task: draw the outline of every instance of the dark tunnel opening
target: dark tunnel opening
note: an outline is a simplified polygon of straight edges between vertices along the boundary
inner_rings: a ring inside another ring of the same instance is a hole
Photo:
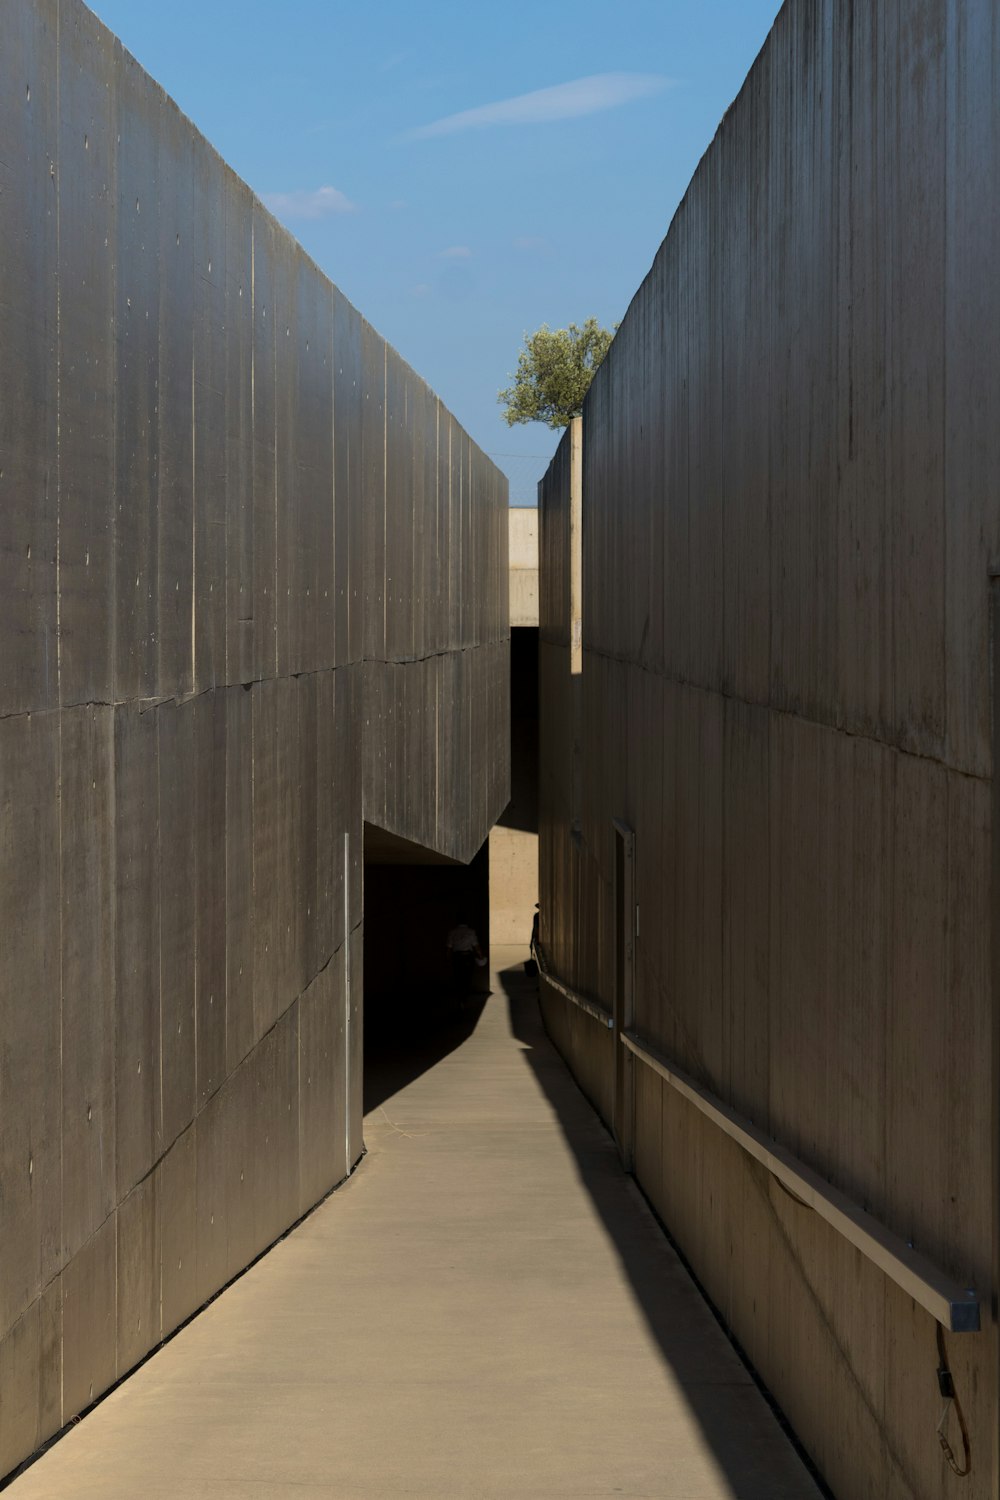
[[[473,965],[467,977],[455,976],[447,935],[460,921],[473,927],[484,955],[489,953],[489,845],[485,842],[469,865],[442,857],[366,823],[364,869],[364,1108],[367,1113],[466,1041],[477,1023],[489,991],[489,966]]]

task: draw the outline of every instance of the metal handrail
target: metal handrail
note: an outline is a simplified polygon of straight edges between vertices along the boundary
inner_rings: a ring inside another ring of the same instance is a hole
[[[980,1330],[980,1304],[976,1291],[959,1285],[914,1248],[801,1161],[632,1032],[620,1033],[623,1045],[770,1172],[779,1182],[823,1219],[950,1332],[972,1332]]]
[[[613,1028],[613,1018],[610,1012],[597,1002],[574,990],[560,981],[551,973],[541,945],[536,941],[534,945],[534,954],[541,974],[548,985],[584,1012],[597,1020],[609,1030]]]
[[[876,1218],[689,1075],[632,1031],[621,1031],[619,1041],[776,1178],[797,1199],[810,1208],[949,1331],[957,1333],[980,1331],[981,1303],[975,1290],[961,1286]],[[550,987],[610,1030],[614,1028],[613,1014],[604,1006],[568,986],[552,974],[539,943],[533,947],[541,975]]]

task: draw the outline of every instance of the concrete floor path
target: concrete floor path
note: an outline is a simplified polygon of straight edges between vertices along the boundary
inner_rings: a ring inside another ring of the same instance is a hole
[[[545,1037],[519,950],[495,950],[494,995],[460,1027],[387,1060],[369,1074],[368,1154],[352,1178],[12,1484],[10,1500],[249,1500],[417,1496],[445,1500],[622,1496],[690,1500],[812,1500],[819,1492],[632,1184],[621,1172],[611,1142]]]

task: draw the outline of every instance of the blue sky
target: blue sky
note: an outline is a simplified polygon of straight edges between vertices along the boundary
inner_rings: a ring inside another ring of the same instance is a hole
[[[243,0],[98,0],[94,8],[372,323],[435,388],[482,447],[494,454],[549,455],[559,435],[538,424],[507,428],[495,398],[513,369],[524,332],[595,316],[608,325],[619,319],[649,266],[692,173],[758,52],[779,8],[779,0],[570,0],[481,6],[473,0],[285,0],[282,5]],[[520,488],[545,464],[522,460],[507,464]]]

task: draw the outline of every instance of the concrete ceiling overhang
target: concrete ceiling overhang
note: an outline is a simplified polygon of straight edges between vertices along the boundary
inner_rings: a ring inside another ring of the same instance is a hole
[[[364,827],[364,859],[367,864],[380,865],[436,865],[461,866],[462,862],[389,832],[365,820]]]

